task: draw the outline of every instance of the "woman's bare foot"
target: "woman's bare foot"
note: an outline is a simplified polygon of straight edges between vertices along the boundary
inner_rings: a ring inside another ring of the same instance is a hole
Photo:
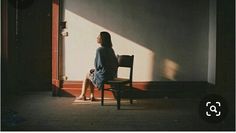
[[[76,100],[84,100],[85,101],[86,100],[86,96],[82,95],[83,96],[76,97]]]

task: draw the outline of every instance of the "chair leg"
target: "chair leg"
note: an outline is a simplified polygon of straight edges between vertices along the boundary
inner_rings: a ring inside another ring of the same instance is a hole
[[[121,102],[120,90],[118,90],[117,93],[117,108],[119,111],[120,107],[120,100]],[[120,89],[119,87],[118,89]]]
[[[105,105],[104,104],[104,88],[102,86],[101,93],[101,106]]]
[[[129,93],[130,97],[130,104],[133,104],[133,90],[130,90],[130,95]]]
[[[119,111],[120,107],[120,91],[118,91],[117,94],[117,108]]]
[[[131,97],[130,102],[130,104],[133,104],[133,99]]]

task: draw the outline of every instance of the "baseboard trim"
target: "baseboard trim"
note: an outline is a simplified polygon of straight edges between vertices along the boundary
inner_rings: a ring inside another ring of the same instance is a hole
[[[135,81],[134,83],[133,81],[133,90],[135,90],[137,95],[143,95],[140,97],[144,97],[155,96],[153,97],[160,96],[192,96],[204,94],[210,89],[214,89],[214,85],[211,84],[205,81],[159,81],[143,82],[139,82]],[[71,96],[76,96],[81,93],[82,81],[63,81],[62,83],[62,87],[61,91],[63,96],[65,96],[65,94]],[[100,94],[100,90],[99,92],[98,89],[95,89],[95,93]],[[108,96],[112,95],[108,93],[107,93]],[[105,88],[107,87],[109,86],[105,86]]]
[[[200,90],[208,88],[209,86],[213,87],[215,86],[205,81],[134,81],[133,83],[133,87],[136,89],[146,91],[152,91],[166,89],[164,90],[171,89],[178,89],[176,90],[182,89]],[[62,81],[62,88],[75,88],[80,89],[82,86],[83,81]]]

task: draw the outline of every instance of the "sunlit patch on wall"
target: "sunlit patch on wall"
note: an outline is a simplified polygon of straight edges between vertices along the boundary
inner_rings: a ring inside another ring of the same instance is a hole
[[[120,55],[134,55],[134,66],[133,81],[151,81],[153,78],[154,53],[150,50],[146,48],[141,45],[134,42],[110,30],[100,26],[68,10],[65,10],[65,19],[67,22],[67,29],[65,29],[68,33],[69,36],[65,37],[65,64],[64,68],[66,77],[67,75],[69,80],[83,80],[85,75],[89,69],[94,68],[94,61],[96,49],[100,46],[96,42],[97,37],[101,31],[108,31],[111,35],[112,39],[113,47],[116,53]],[[130,70],[124,69],[117,74],[122,77],[127,77],[127,72],[128,74]]]
[[[162,66],[162,76],[168,80],[176,81],[176,76],[178,72],[179,68],[179,65],[175,62],[169,59],[164,59]]]

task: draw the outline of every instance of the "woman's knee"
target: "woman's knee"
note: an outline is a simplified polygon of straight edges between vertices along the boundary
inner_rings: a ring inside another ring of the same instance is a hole
[[[90,75],[89,71],[87,74],[86,72],[85,78],[88,79],[89,79]]]

